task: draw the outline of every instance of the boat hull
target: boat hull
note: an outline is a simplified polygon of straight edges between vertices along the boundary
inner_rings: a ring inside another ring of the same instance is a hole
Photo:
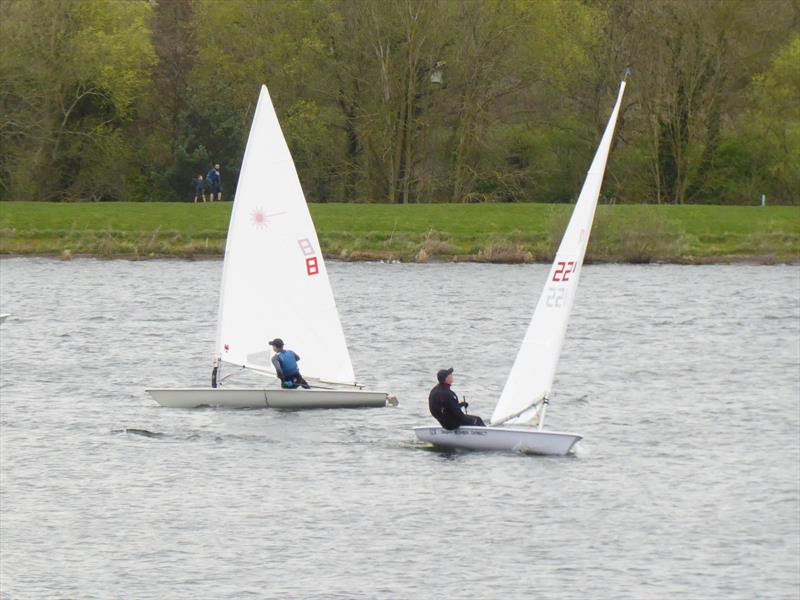
[[[428,426],[414,428],[418,440],[430,443],[438,447],[453,449],[501,451],[546,455],[566,455],[583,436],[572,433],[544,431],[531,428],[515,427],[484,427],[462,426],[455,430],[446,430],[440,427]]]
[[[200,388],[185,388],[183,389],[150,389],[146,390],[159,405],[172,408],[194,408],[210,406],[216,406],[228,408],[257,408],[302,409],[383,407],[391,403],[395,399],[387,393],[361,390],[321,390],[317,389],[307,390],[268,389]]]

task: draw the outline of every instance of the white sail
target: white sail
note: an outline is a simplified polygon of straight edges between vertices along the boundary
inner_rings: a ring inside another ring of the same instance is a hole
[[[579,279],[616,123],[625,87],[624,80],[620,86],[617,100],[578,199],[518,354],[502,393],[491,418],[492,423],[502,423],[519,416],[519,421],[526,422],[537,418],[537,411],[527,411],[548,396],[551,389]]]
[[[217,357],[224,362],[273,373],[268,345],[269,340],[279,337],[301,357],[300,366],[304,377],[353,385],[355,377],[316,233],[291,156],[266,87],[262,85],[244,156],[228,232],[221,287],[216,348]]]

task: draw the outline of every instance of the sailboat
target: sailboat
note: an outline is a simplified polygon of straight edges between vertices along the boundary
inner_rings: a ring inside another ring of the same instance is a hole
[[[205,406],[221,406],[233,408],[321,408],[378,407],[397,402],[388,392],[363,390],[357,383],[317,236],[292,158],[267,89],[262,85],[246,147],[228,231],[220,292],[216,340],[210,388],[150,389],[146,390],[157,403],[165,407],[186,408]],[[244,370],[276,377],[267,342],[276,336],[281,338],[300,355],[300,370],[312,389],[282,389],[279,384],[256,388],[227,387],[226,380]],[[226,375],[223,367],[234,369]]]
[[[583,436],[575,433],[544,430],[545,415],[557,366],[578,284],[613,136],[626,84],[622,80],[616,102],[547,278],[530,323],[488,427],[463,426],[451,431],[439,427],[425,426],[413,429],[419,439],[439,447],[463,449],[512,451],[535,454],[566,455]]]

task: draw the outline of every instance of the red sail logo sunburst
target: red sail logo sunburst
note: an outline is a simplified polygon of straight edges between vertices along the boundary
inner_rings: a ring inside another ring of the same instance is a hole
[[[261,208],[256,208],[251,214],[251,218],[254,225],[258,228],[262,229],[267,227],[268,223],[268,217],[265,213]]]
[[[251,213],[251,221],[254,226],[259,229],[265,229],[269,226],[272,217],[286,214],[286,211],[269,214],[264,211],[261,207],[256,207]]]

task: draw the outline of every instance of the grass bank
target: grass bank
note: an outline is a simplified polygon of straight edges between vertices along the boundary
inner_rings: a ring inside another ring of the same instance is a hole
[[[404,261],[469,260],[492,262],[526,262],[551,260],[573,207],[566,205],[523,204],[443,205],[410,205],[316,204],[310,207],[324,253],[329,257],[350,260],[400,260]],[[74,203],[4,202],[0,204],[0,254],[146,258],[172,256],[188,258],[223,255],[231,204],[135,203]],[[755,262],[800,262],[800,207],[736,207],[706,206],[604,205],[599,207],[586,259],[595,262],[661,262],[694,263],[750,261]]]

